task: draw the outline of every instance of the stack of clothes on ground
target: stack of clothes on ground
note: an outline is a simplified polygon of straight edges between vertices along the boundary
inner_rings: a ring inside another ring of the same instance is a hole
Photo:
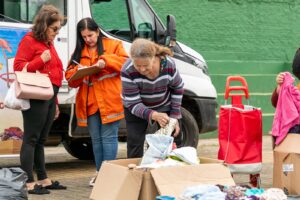
[[[18,140],[22,140],[23,138],[23,132],[20,128],[16,127],[9,127],[11,128],[4,129],[4,134],[3,132],[0,136],[0,141],[5,141],[11,139]]]

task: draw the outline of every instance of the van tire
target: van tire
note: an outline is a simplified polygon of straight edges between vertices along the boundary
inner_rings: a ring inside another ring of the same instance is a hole
[[[82,138],[80,139],[67,139],[62,142],[64,146],[64,147],[69,154],[81,160],[93,160],[94,158],[93,150],[92,147],[92,143],[90,138]]]
[[[177,146],[178,147],[191,146],[197,148],[199,136],[199,129],[196,121],[192,114],[186,109],[182,107],[181,110],[182,115],[181,124],[181,129],[180,133],[174,140]]]

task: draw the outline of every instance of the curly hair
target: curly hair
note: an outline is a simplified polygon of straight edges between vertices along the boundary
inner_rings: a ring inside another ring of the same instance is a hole
[[[164,56],[168,55],[173,56],[173,52],[168,48],[163,46],[161,46],[149,40],[141,38],[137,38],[139,39],[134,40],[131,47],[130,54],[133,59],[136,58],[151,58],[155,56]]]
[[[55,6],[51,5],[43,5],[41,9],[40,9],[35,17],[34,22],[34,24],[32,28],[32,31],[35,38],[40,41],[47,41],[47,36],[46,32],[48,27],[55,22],[60,21],[62,22],[64,19],[64,17],[60,14],[58,9]]]

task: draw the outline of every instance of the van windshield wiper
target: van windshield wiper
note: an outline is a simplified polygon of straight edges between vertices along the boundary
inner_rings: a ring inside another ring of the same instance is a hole
[[[18,23],[22,23],[22,22],[17,20],[5,15],[0,13],[0,16],[6,18],[10,20]]]

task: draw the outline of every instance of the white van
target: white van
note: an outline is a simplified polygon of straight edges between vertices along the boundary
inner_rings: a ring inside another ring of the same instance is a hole
[[[128,52],[132,41],[138,37],[148,38],[160,44],[170,46],[174,52],[174,58],[185,84],[185,90],[182,105],[183,122],[182,133],[176,140],[178,146],[197,146],[198,140],[198,134],[217,129],[216,112],[217,103],[216,100],[217,94],[209,76],[206,62],[200,54],[180,42],[176,41],[176,30],[175,19],[172,15],[167,16],[167,25],[165,26],[159,18],[146,0],[25,0],[0,0],[0,100],[3,100],[10,84],[14,80],[13,67],[13,60],[20,41],[24,34],[30,30],[34,16],[42,4],[52,4],[59,8],[66,17],[65,22],[55,40],[56,49],[63,63],[65,69],[75,47],[76,39],[76,25],[79,20],[85,17],[93,17],[100,26],[102,33],[108,37],[114,38],[122,41],[125,48]],[[80,159],[91,159],[93,155],[89,136],[87,128],[77,127],[74,112],[74,107],[76,91],[75,89],[68,88],[66,80],[64,81],[58,96],[61,113],[59,117],[54,123],[47,142],[56,145],[62,142],[69,153],[74,156]],[[22,130],[22,117],[20,111],[14,111],[6,108],[0,111],[0,134],[5,128],[14,127],[20,127]],[[119,133],[120,139],[126,138],[126,128],[123,120]]]

